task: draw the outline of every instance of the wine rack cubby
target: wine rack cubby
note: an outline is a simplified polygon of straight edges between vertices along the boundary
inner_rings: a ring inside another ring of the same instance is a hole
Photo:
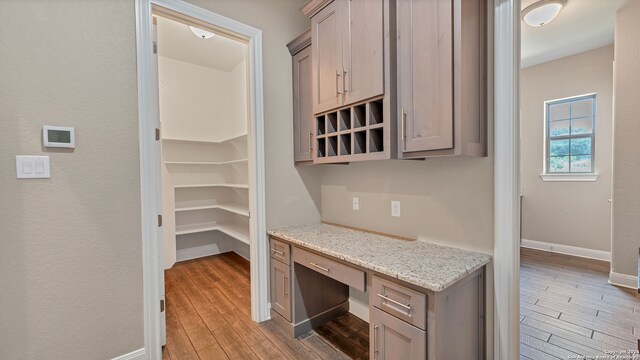
[[[315,116],[315,136],[314,143],[315,147],[314,162],[319,163],[338,163],[354,161],[389,158],[389,131],[390,127],[385,119],[389,112],[386,112],[384,98],[377,98],[372,100],[323,113]]]

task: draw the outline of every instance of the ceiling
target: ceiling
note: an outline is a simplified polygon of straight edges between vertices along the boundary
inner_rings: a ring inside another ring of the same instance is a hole
[[[535,65],[586,51],[608,45],[613,44],[614,40],[615,12],[628,0],[568,0],[566,5],[555,19],[548,24],[540,27],[532,27],[527,25],[522,21],[521,63],[523,68]],[[538,0],[522,0],[522,9],[536,2]]]
[[[187,25],[162,17],[158,17],[158,47],[159,55],[169,58],[224,71],[230,71],[245,58],[247,52],[247,48],[246,44],[218,35],[212,37],[212,38],[204,40],[194,35]]]

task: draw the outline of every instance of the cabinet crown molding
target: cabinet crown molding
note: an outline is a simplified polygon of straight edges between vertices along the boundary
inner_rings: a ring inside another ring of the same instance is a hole
[[[290,42],[286,45],[291,55],[295,55],[296,54],[311,44],[311,28],[310,28]]]
[[[325,7],[332,2],[334,1],[332,0],[308,0],[303,6],[300,10],[303,14],[309,18],[313,17],[316,14]]]

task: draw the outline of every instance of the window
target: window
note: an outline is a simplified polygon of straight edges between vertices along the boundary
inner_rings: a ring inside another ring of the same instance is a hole
[[[595,94],[545,102],[546,112],[546,149],[545,174],[567,174],[594,173],[595,107]]]

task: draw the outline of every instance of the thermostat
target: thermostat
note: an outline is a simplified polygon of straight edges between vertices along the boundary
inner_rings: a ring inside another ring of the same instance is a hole
[[[45,148],[46,147],[71,148],[75,148],[75,131],[73,127],[49,126],[45,125],[43,128],[43,139]]]

